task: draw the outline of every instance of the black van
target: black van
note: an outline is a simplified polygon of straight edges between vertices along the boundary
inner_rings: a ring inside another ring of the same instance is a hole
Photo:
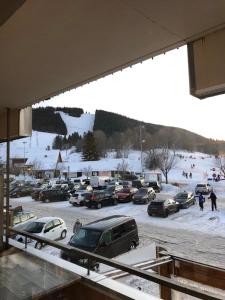
[[[92,222],[81,227],[79,231],[71,237],[69,245],[80,249],[98,254],[108,258],[111,258],[128,251],[132,248],[135,248],[139,243],[138,231],[137,226],[135,220],[131,217],[126,216],[122,215],[115,215]],[[74,252],[67,250],[62,250],[61,253],[61,257],[77,264],[85,265],[87,261],[84,256],[78,254]]]

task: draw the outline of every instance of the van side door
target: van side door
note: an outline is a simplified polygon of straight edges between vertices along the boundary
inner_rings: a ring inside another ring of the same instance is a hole
[[[112,240],[112,231],[110,230],[104,231],[100,238],[96,253],[103,256],[110,258],[114,257],[114,253],[113,248],[114,246]]]

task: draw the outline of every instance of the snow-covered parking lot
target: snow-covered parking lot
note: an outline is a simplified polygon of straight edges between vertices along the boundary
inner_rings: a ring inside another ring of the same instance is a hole
[[[191,258],[200,260],[204,262],[220,265],[223,261],[219,263],[223,251],[220,249],[225,249],[225,197],[223,197],[223,192],[225,181],[214,183],[214,189],[218,196],[218,211],[211,211],[211,204],[206,195],[206,201],[204,211],[200,211],[198,204],[186,209],[181,210],[177,213],[171,215],[167,218],[153,217],[149,217],[147,213],[147,205],[135,205],[132,203],[119,204],[115,206],[104,207],[98,210],[94,209],[89,209],[85,207],[73,207],[69,202],[65,202],[42,203],[31,199],[31,197],[27,197],[16,199],[10,199],[13,206],[22,205],[24,209],[33,211],[38,217],[45,216],[55,216],[62,217],[66,222],[68,229],[68,234],[66,239],[61,242],[66,243],[72,234],[72,229],[75,219],[79,218],[83,224],[104,217],[117,214],[129,215],[134,217],[138,225],[140,240],[140,244],[139,249],[149,246],[154,241],[167,247],[169,251],[174,251],[178,254]],[[159,199],[172,197],[180,190],[192,190],[195,182],[190,184],[182,185],[181,189],[175,186],[170,185],[164,186],[164,191],[156,195]],[[57,254],[58,250],[43,249],[47,251]]]

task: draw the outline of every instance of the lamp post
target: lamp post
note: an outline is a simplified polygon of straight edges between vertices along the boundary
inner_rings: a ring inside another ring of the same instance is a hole
[[[25,144],[28,142],[24,141],[23,140],[24,150],[24,166],[23,170],[24,176],[24,181],[25,179]]]
[[[144,127],[145,126],[140,124],[139,127],[140,144],[141,158],[141,174],[143,174],[143,142],[146,140],[143,140],[142,135],[142,130]]]

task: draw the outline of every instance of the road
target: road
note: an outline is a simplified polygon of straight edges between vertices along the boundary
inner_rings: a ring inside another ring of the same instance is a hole
[[[166,226],[144,223],[139,220],[137,221],[140,239],[140,247],[145,246],[153,242],[167,249],[169,253],[198,261],[204,263],[225,268],[224,251],[225,253],[225,238],[222,236],[214,234],[198,232],[199,231],[175,228],[167,228]],[[46,204],[30,200],[29,197],[11,200],[11,204],[14,206],[22,204],[24,210],[29,210],[34,212],[38,217],[45,216],[49,216],[53,215],[62,217],[66,222],[69,231],[72,232],[72,227],[76,218],[79,218],[83,224],[95,220],[99,218],[98,214],[99,210],[93,210],[90,214],[90,210],[71,207],[69,205],[66,207],[58,203],[50,203]],[[224,199],[220,200],[224,202]]]

